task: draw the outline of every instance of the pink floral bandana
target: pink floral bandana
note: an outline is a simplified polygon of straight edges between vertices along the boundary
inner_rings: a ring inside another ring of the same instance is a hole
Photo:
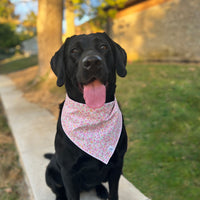
[[[62,128],[67,136],[73,143],[85,152],[95,158],[101,161],[106,164],[108,163],[110,159],[114,152],[121,134],[122,126],[122,115],[120,110],[116,98],[113,102],[105,103],[101,108],[95,109],[90,108],[85,104],[79,103],[72,100],[66,95],[66,97],[62,112],[61,119]]]

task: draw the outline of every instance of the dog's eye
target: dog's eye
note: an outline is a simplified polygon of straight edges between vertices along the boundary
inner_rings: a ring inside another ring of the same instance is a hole
[[[106,50],[108,48],[107,45],[104,44],[100,46],[101,51],[102,50]]]
[[[79,53],[79,49],[75,48],[74,47],[71,51],[71,53]]]

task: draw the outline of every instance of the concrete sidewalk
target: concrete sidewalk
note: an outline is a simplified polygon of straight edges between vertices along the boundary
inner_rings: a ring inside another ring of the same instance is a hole
[[[46,186],[45,179],[45,170],[47,165],[49,161],[43,158],[44,153],[49,152],[54,152],[53,144],[56,131],[56,120],[53,115],[48,112],[47,110],[25,100],[21,91],[17,90],[15,86],[11,80],[6,76],[0,75],[0,96],[7,116],[8,122],[16,142],[22,164],[29,189],[30,189],[30,200],[55,200],[55,197],[48,187]],[[145,200],[149,199],[145,196],[136,188],[122,176],[120,180],[119,193],[119,200]],[[85,193],[81,194],[81,200],[97,200],[94,190],[89,193]]]

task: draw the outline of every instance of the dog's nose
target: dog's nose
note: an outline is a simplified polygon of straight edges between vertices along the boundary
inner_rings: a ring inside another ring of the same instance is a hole
[[[97,67],[97,68],[101,65],[102,61],[102,58],[101,57],[97,55],[92,55],[94,56],[88,56],[84,57],[82,61],[83,65],[83,67],[87,70],[89,70],[93,67]]]

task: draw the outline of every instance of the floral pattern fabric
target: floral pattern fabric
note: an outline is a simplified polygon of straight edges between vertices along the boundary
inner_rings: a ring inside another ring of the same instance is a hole
[[[77,146],[85,152],[95,158],[101,161],[106,164],[108,163],[114,152],[121,134],[122,124],[122,115],[120,110],[116,98],[113,102],[105,103],[101,108],[95,109],[90,108],[85,104],[79,103],[72,100],[66,95],[66,97],[63,108],[61,116],[61,121],[62,127],[65,133],[70,140]]]

